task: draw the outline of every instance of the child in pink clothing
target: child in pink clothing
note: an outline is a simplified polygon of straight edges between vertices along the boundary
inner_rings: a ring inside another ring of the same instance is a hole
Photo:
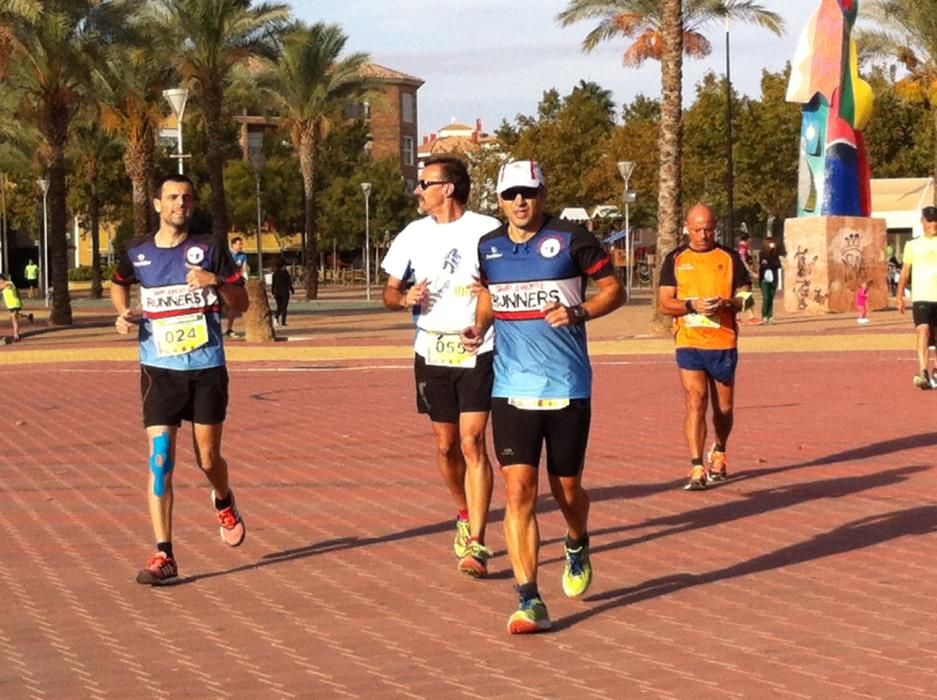
[[[856,294],[856,306],[860,315],[857,319],[857,323],[863,325],[869,323],[868,315],[869,295],[869,287],[872,283],[868,281],[865,281],[860,284]]]

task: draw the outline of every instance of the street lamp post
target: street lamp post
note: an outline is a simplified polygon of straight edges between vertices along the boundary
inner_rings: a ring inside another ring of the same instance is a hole
[[[45,301],[45,306],[49,307],[49,261],[48,238],[48,222],[47,199],[47,194],[49,186],[49,180],[45,178],[39,178],[36,182],[42,193],[43,201],[43,263],[42,267],[43,277],[43,290]]]
[[[626,268],[625,280],[626,294],[626,298],[629,302],[631,298],[632,272],[632,261],[633,247],[630,230],[629,206],[635,199],[634,193],[629,190],[629,182],[635,166],[635,161],[618,161],[617,166],[620,174],[624,181],[624,190],[623,199],[625,210],[625,220]]]
[[[726,52],[726,149],[727,175],[727,213],[726,220],[727,242],[730,247],[734,247],[734,188],[733,143],[732,122],[733,118],[732,107],[730,61],[730,22],[727,16],[725,22]]]
[[[371,297],[370,282],[371,278],[370,271],[370,244],[369,221],[369,201],[372,185],[370,182],[362,182],[361,187],[364,194],[365,202],[365,220],[366,228],[364,265],[366,276],[366,300],[370,301]]]
[[[263,283],[262,235],[262,202],[261,179],[261,173],[265,165],[265,157],[262,151],[255,151],[250,155],[250,160],[255,174],[256,192],[257,230],[257,247],[258,269],[258,276]]]
[[[182,122],[189,90],[184,88],[165,89],[162,94],[170,105],[177,121],[177,148],[178,172],[181,176],[184,173],[183,161],[185,157],[183,151],[183,137]]]

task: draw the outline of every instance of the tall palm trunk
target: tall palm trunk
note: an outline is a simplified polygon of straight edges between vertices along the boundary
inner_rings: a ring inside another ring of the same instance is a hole
[[[103,292],[103,288],[100,261],[100,201],[97,184],[97,168],[93,167],[89,174],[90,184],[89,218],[91,242],[91,290],[90,295],[92,299],[101,299]]]
[[[317,164],[318,139],[314,128],[303,132],[299,140],[299,153],[300,165],[304,186],[304,226],[306,245],[305,253],[306,287],[307,300],[317,299],[318,291],[319,258],[318,243],[318,228],[316,222],[315,199],[315,179]]]
[[[68,284],[68,240],[66,235],[67,227],[67,192],[65,158],[65,147],[71,115],[70,111],[64,109],[52,113],[49,117],[47,138],[51,148],[49,175],[49,188],[47,198],[51,209],[48,235],[50,279],[53,290],[50,319],[50,325],[71,325],[73,321]]]
[[[132,183],[132,194],[134,235],[143,237],[154,231],[149,213],[153,210],[150,194],[155,146],[155,135],[151,124],[147,121],[136,125],[129,130],[124,160],[125,171]]]
[[[224,135],[222,113],[222,87],[205,84],[202,95],[206,129],[207,162],[212,196],[211,206],[212,222],[212,231],[216,245],[228,247],[228,219],[224,186]]]
[[[657,264],[653,272],[653,288],[655,301],[659,285],[660,265],[664,258],[677,244],[681,223],[682,183],[681,163],[682,155],[682,83],[683,21],[681,0],[661,0],[661,30],[662,52],[661,60],[662,82],[662,97],[659,139],[660,165],[658,211]],[[658,310],[656,304],[652,324],[658,331],[670,325]]]

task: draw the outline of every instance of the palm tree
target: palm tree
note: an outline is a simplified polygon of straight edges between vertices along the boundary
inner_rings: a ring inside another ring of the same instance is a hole
[[[658,228],[657,253],[659,261],[676,245],[681,225],[682,100],[682,56],[703,57],[711,53],[711,44],[701,31],[707,24],[723,19],[759,25],[778,34],[782,33],[783,21],[780,16],[751,0],[613,0],[570,0],[570,4],[557,18],[564,27],[580,21],[599,19],[599,24],[589,32],[583,42],[583,50],[589,52],[604,41],[620,36],[635,40],[624,53],[623,61],[626,66],[639,66],[649,59],[661,61],[662,87],[661,119],[659,144],[661,155],[658,201]],[[661,325],[662,318],[655,312],[654,325]],[[653,288],[657,287],[659,270],[655,270]]]
[[[91,238],[91,298],[100,299],[103,291],[101,268],[100,243],[100,230],[101,212],[103,204],[101,186],[106,170],[120,159],[121,145],[101,127],[99,110],[92,111],[75,129],[75,138],[70,149],[73,161],[76,165],[76,174],[81,180],[77,187],[83,189],[87,208],[86,212],[87,224]]]
[[[299,158],[304,187],[306,291],[309,299],[318,298],[318,229],[315,204],[318,149],[333,123],[344,118],[346,107],[361,99],[373,86],[371,81],[362,74],[362,68],[369,58],[365,53],[355,53],[339,61],[347,39],[339,26],[319,23],[310,26],[300,23],[284,36],[281,54],[276,61],[268,62],[259,79],[261,90],[272,109],[280,115],[282,127],[288,131]]]
[[[0,0],[0,77],[15,79],[14,89],[21,95],[19,117],[36,122],[48,150],[48,198],[51,208],[49,239],[51,276],[53,291],[50,323],[54,325],[71,325],[72,313],[68,288],[67,193],[65,150],[74,116],[85,98],[90,67],[99,56],[101,49],[113,42],[126,23],[127,6],[123,0],[104,2],[97,0]],[[15,61],[18,68],[7,77],[6,70]]]
[[[173,72],[166,53],[162,51],[156,32],[149,31],[145,25],[137,25],[139,33],[134,39],[134,45],[123,44],[111,48],[93,75],[96,97],[100,106],[103,128],[120,135],[125,143],[124,166],[132,185],[134,235],[141,236],[151,232],[152,207],[150,193],[153,177],[157,132],[164,112],[162,92],[172,81]]]
[[[661,50],[662,88],[661,115],[659,139],[660,163],[658,200],[658,219],[657,260],[662,261],[664,256],[677,245],[681,228],[682,178],[682,63],[684,31],[684,20],[681,0],[662,0],[661,4]],[[662,330],[667,325],[655,302],[652,325]],[[653,271],[652,287],[655,293],[659,285],[660,264]]]
[[[907,75],[896,84],[897,91],[907,100],[923,104],[931,110],[935,127],[935,135],[932,176],[937,178],[937,22],[932,8],[916,0],[870,0],[863,8],[863,16],[878,25],[879,29],[856,32],[855,38],[865,59],[888,56],[895,58],[907,69]],[[934,193],[934,204],[937,205],[937,187]]]
[[[194,91],[203,113],[207,146],[207,162],[212,195],[211,208],[213,233],[219,245],[227,245],[228,220],[223,175],[225,157],[224,120],[224,96],[234,68],[254,58],[275,56],[278,36],[289,19],[289,6],[279,3],[262,3],[252,8],[250,0],[155,0],[154,10],[157,22],[176,39],[174,62],[183,79]]]

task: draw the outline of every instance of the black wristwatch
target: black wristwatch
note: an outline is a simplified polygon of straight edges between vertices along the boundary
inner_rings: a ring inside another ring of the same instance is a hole
[[[687,313],[695,313],[695,310],[693,306],[692,299],[687,299],[685,303],[685,306]]]
[[[583,323],[589,319],[589,315],[587,311],[580,305],[575,305],[570,307],[569,308],[571,313],[577,324]]]

